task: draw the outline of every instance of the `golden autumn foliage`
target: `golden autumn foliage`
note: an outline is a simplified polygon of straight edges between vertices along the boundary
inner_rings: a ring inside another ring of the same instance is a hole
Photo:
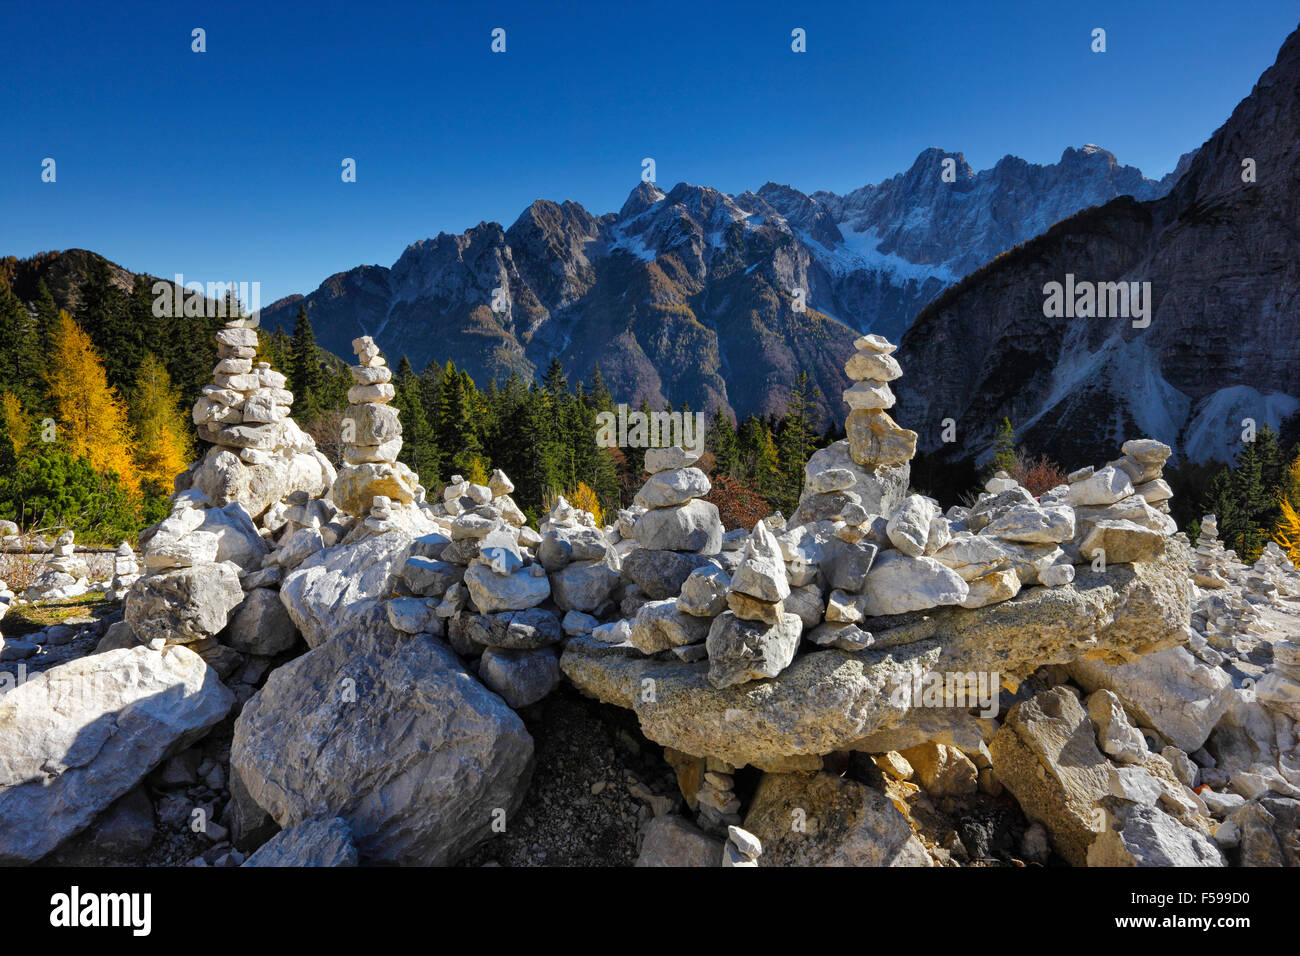
[[[170,490],[174,477],[187,467],[193,455],[187,418],[181,409],[179,396],[163,363],[152,352],[146,352],[137,375],[133,392],[130,416],[136,438],[135,461],[141,480],[166,492]]]
[[[596,492],[584,482],[580,481],[574,490],[569,494],[565,496],[573,507],[589,512],[594,515],[596,524],[600,528],[604,523],[603,510]]]
[[[1293,564],[1300,565],[1300,516],[1288,500],[1284,499],[1281,502],[1281,517],[1274,531],[1273,538],[1286,553]]]
[[[96,471],[115,473],[124,486],[132,493],[140,492],[141,479],[132,456],[134,436],[129,420],[126,403],[108,383],[104,367],[89,337],[62,309],[55,322],[51,342],[51,352],[46,379],[58,420],[60,445],[74,457],[85,457]]]
[[[465,478],[472,484],[487,485],[490,479],[486,463],[481,455],[475,454],[466,470]]]
[[[11,392],[6,391],[0,397],[0,417],[15,454],[21,454],[31,442],[32,425],[18,397]]]
[[[1272,536],[1294,564],[1300,565],[1300,514],[1296,513],[1300,505],[1300,455],[1290,465],[1279,503],[1281,514]]]

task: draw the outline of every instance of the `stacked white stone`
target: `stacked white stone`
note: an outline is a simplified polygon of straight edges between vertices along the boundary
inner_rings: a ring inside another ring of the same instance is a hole
[[[221,508],[238,501],[255,521],[294,490],[304,490],[313,498],[326,494],[335,476],[333,465],[317,450],[313,439],[299,428],[290,416],[294,395],[285,388],[287,378],[264,362],[254,364],[259,335],[246,318],[231,319],[216,335],[219,359],[210,385],[205,386],[191,413],[200,438],[214,445],[186,478],[206,498],[205,505]],[[188,487],[178,482],[178,492]]]
[[[1269,540],[1253,568],[1256,573],[1269,581],[1275,590],[1273,603],[1280,603],[1282,598],[1300,596],[1300,573],[1276,541]]]
[[[1074,543],[1083,559],[1091,561],[1103,554],[1106,563],[1129,563],[1148,560],[1163,553],[1167,537],[1177,531],[1176,523],[1167,514],[1172,491],[1161,476],[1164,463],[1171,453],[1170,447],[1151,438],[1125,441],[1122,457],[1098,470],[1088,467],[1068,475],[1069,486],[1065,498],[1074,507],[1076,519]]]
[[[114,553],[113,574],[110,584],[110,596],[115,600],[123,600],[129,588],[140,576],[140,571],[134,550],[127,541],[122,541]]]
[[[843,392],[843,398],[851,410],[845,422],[850,451],[855,463],[865,468],[894,467],[910,460],[915,454],[917,437],[916,433],[898,426],[887,412],[896,402],[888,383],[902,376],[902,369],[892,354],[897,348],[881,335],[869,334],[855,340],[856,353],[846,363],[846,373],[855,384]]]
[[[258,332],[241,319],[230,321],[217,335],[219,361],[214,370],[212,384],[204,387],[203,394],[194,407],[193,418],[202,439],[249,452],[243,459],[250,462],[271,450],[245,433],[225,432],[227,428],[246,424],[255,426],[282,422],[290,416],[293,394],[285,389],[287,378],[264,362],[254,364],[258,343]]]
[[[349,408],[343,418],[343,466],[333,484],[332,497],[337,506],[350,514],[361,515],[370,511],[377,496],[388,498],[390,503],[405,504],[416,501],[421,492],[417,475],[396,459],[402,448],[402,432],[398,411],[389,404],[395,395],[391,374],[371,336],[362,336],[351,343],[359,362],[350,369],[355,384],[348,391]]]
[[[645,468],[651,475],[637,494],[632,508],[620,513],[618,523],[625,537],[630,537],[637,547],[625,550],[614,548],[613,560],[621,550],[622,574],[630,583],[623,589],[622,614],[633,619],[628,640],[646,655],[671,650],[682,660],[702,660],[706,654],[704,643],[711,619],[721,608],[705,614],[678,608],[678,597],[688,577],[700,567],[719,568],[723,539],[723,526],[716,506],[702,499],[712,489],[708,477],[694,465],[699,456],[678,446],[646,450]]]
[[[616,610],[611,598],[621,582],[621,560],[613,544],[590,512],[571,506],[562,495],[541,523],[541,540],[537,550],[538,560],[550,575],[553,600],[560,609],[571,614],[608,616]]]
[[[1236,571],[1243,570],[1244,566],[1233,560],[1231,553],[1224,548],[1218,536],[1217,519],[1214,514],[1202,516],[1200,530],[1193,556],[1192,578],[1198,587],[1210,590],[1218,590],[1229,586],[1229,578]]]
[[[72,531],[65,531],[59,535],[51,550],[53,556],[46,564],[36,579],[23,595],[27,601],[41,601],[60,600],[85,594],[89,589],[89,568],[85,560],[75,555],[74,535]]]
[[[726,598],[728,609],[713,620],[708,633],[706,648],[710,663],[709,680],[718,689],[759,679],[775,677],[791,663],[797,651],[804,624],[799,615],[786,610],[783,603],[791,594],[784,558],[778,541],[765,522],[759,520],[742,552],[742,559],[731,578]]]
[[[645,467],[650,476],[634,498],[634,505],[645,510],[637,517],[632,534],[640,548],[702,554],[716,554],[721,550],[723,529],[716,505],[702,499],[711,491],[711,483],[703,471],[693,466],[700,456],[676,446],[646,450]]]
[[[697,792],[699,825],[708,832],[725,832],[727,828],[739,824],[741,820],[739,813],[741,802],[734,792],[734,773],[736,768],[730,764],[710,756],[705,762],[704,772]]]

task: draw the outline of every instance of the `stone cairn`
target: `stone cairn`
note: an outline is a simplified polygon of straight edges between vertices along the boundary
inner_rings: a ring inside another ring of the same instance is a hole
[[[1202,516],[1193,562],[1192,578],[1198,589],[1192,612],[1191,626],[1204,641],[1189,641],[1189,649],[1207,663],[1217,666],[1228,657],[1248,656],[1255,651],[1259,638],[1275,630],[1264,616],[1264,606],[1284,607],[1288,598],[1300,596],[1300,575],[1276,542],[1269,541],[1253,566],[1240,562],[1234,550],[1225,548],[1218,537],[1217,518],[1213,515]]]
[[[351,343],[359,362],[350,369],[355,384],[347,392],[350,406],[343,419],[343,466],[333,484],[331,496],[336,506],[351,514],[360,515],[370,513],[377,497],[387,500],[378,506],[381,514],[370,516],[380,523],[392,520],[391,506],[411,504],[423,495],[417,476],[397,458],[402,446],[402,432],[398,411],[389,404],[395,395],[391,372],[370,336],[362,336]]]
[[[621,558],[605,531],[597,526],[593,514],[573,507],[561,496],[541,524],[541,537],[537,550],[538,560],[550,575],[553,601],[566,614],[562,623],[566,633],[590,633],[599,623],[599,619],[613,616],[618,607],[612,599],[621,585]]]
[[[52,558],[48,561],[37,578],[24,594],[26,601],[43,601],[60,600],[85,594],[90,589],[89,568],[85,560],[75,554],[74,535],[72,531],[65,531],[59,535],[51,549]]]
[[[650,476],[635,497],[633,508],[619,515],[619,525],[637,545],[623,560],[623,573],[630,581],[623,603],[624,616],[632,616],[645,602],[674,602],[690,572],[706,564],[723,549],[723,526],[716,506],[701,499],[711,491],[711,483],[703,472],[694,466],[699,456],[678,447],[648,449],[645,454],[645,468]]]
[[[1122,445],[1123,456],[1100,469],[1086,467],[1070,474],[1066,498],[1075,510],[1077,528],[1075,543],[1082,558],[1091,562],[1102,555],[1107,563],[1127,563],[1146,560],[1163,553],[1165,538],[1177,532],[1176,523],[1168,515],[1168,500],[1173,496],[1170,487],[1161,476],[1163,467],[1171,452],[1170,446],[1151,439],[1129,440]]]
[[[565,652],[566,670],[579,686],[607,660],[643,656],[704,668],[702,676],[713,694],[740,690],[752,682],[784,677],[804,654],[830,651],[855,654],[875,648],[872,621],[952,606],[973,610],[1015,599],[1026,589],[1070,586],[1078,566],[1102,556],[1114,565],[1162,556],[1168,536],[1177,531],[1168,513],[1169,488],[1160,475],[1170,448],[1150,439],[1126,442],[1120,460],[1074,473],[1070,481],[1036,497],[1004,473],[993,477],[975,504],[942,512],[935,500],[908,490],[916,437],[885,414],[895,401],[889,384],[902,374],[893,345],[878,335],[860,337],[846,370],[855,383],[843,393],[849,408],[848,438],[815,452],[805,467],[805,483],[798,507],[788,521],[776,515],[724,537],[701,496],[709,492],[708,480],[683,449],[649,450],[645,460],[650,479],[615,524],[624,580],[623,619],[576,631]],[[733,766],[717,755],[681,752],[664,740],[683,795],[706,831],[717,833],[739,823]],[[986,753],[968,760],[972,786],[995,787]],[[783,755],[777,763],[784,770],[816,769],[821,758],[802,752]],[[729,743],[721,748],[729,760],[744,750]],[[636,710],[652,714],[655,705],[637,701]],[[676,686],[673,706],[687,706]]]
[[[178,493],[190,485],[203,495],[208,505],[220,508],[239,501],[254,521],[293,490],[302,489],[315,498],[327,492],[334,477],[334,468],[290,417],[293,395],[285,389],[286,377],[262,361],[253,366],[258,344],[257,330],[244,319],[235,318],[216,334],[219,361],[214,371],[212,384],[204,387],[192,413],[200,439],[213,444],[200,463],[178,481]]]
[[[914,456],[918,437],[916,433],[898,426],[887,412],[896,402],[888,383],[900,377],[903,371],[892,354],[897,348],[880,335],[868,334],[855,340],[856,351],[846,364],[846,374],[855,384],[842,393],[850,411],[845,422],[851,457],[860,466],[874,468],[896,466],[909,461]]]
[[[1216,590],[1228,587],[1230,578],[1238,576],[1245,571],[1245,565],[1236,560],[1235,552],[1225,548],[1218,536],[1217,519],[1214,514],[1202,516],[1196,547],[1193,556],[1193,580],[1201,589]]]
[[[109,596],[114,600],[122,601],[130,587],[140,576],[140,570],[135,553],[127,541],[122,541],[115,552],[113,562],[113,574],[109,589]]]
[[[335,477],[334,467],[291,418],[292,394],[285,389],[286,377],[256,358],[259,334],[247,319],[235,317],[217,332],[218,364],[191,413],[201,439],[212,444],[201,458],[177,478],[169,516],[140,534],[142,575],[128,546],[120,546],[115,556],[112,591],[125,591],[123,621],[106,634],[104,647],[184,645],[204,659],[233,690],[240,704],[250,697],[276,657],[301,641],[297,630],[280,600],[279,587],[286,572],[338,540],[349,530],[349,520],[323,500]]]
[[[605,578],[587,573],[599,567],[600,555],[614,553],[589,515],[560,500],[542,523],[543,533],[527,527],[525,515],[510,496],[515,486],[499,468],[484,486],[455,474],[442,493],[442,501],[427,511],[440,530],[414,538],[399,575],[398,596],[388,601],[389,621],[398,632],[442,634],[480,680],[514,708],[528,706],[552,692],[559,683],[558,646],[565,636],[558,613],[565,611],[569,627],[590,628],[597,620],[576,607],[609,609],[608,592],[619,583],[618,572],[604,568]],[[541,559],[557,571],[549,578]]]

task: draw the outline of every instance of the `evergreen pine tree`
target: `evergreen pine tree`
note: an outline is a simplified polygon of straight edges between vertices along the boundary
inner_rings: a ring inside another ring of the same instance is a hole
[[[0,390],[8,390],[29,407],[38,399],[41,365],[40,337],[36,322],[5,280],[0,277],[0,366]]]
[[[295,406],[306,419],[312,417],[321,410],[321,401],[325,383],[313,330],[305,306],[300,306],[293,331],[290,350],[290,365],[287,373],[295,399]]]
[[[1016,460],[1015,433],[1009,418],[1004,418],[998,430],[995,440],[993,457],[989,467],[990,474],[1002,471],[1009,473],[1014,469]]]
[[[128,319],[128,295],[115,284],[107,260],[94,256],[80,290],[81,304],[78,323],[100,356],[110,384],[120,391],[130,387],[144,353],[144,331]]]

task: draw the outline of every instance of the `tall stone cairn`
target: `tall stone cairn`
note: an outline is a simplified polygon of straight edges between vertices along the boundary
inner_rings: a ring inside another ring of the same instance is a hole
[[[213,445],[192,469],[178,478],[176,492],[192,487],[201,492],[211,506],[220,508],[238,500],[255,520],[291,492],[301,489],[314,498],[325,494],[334,479],[333,465],[316,449],[314,440],[291,419],[292,393],[286,389],[287,377],[264,362],[255,363],[259,334],[246,318],[233,318],[216,334],[219,361],[214,370],[212,384],[205,386],[191,413],[199,438]]]
[[[204,387],[202,396],[193,408],[193,418],[201,438],[212,443],[238,450],[270,451],[272,447],[270,435],[262,426],[283,421],[290,416],[293,396],[286,388],[287,378],[264,362],[253,364],[259,342],[257,330],[236,318],[216,334],[219,361],[214,371],[212,384]]]
[[[362,336],[351,343],[359,362],[350,369],[355,384],[348,391],[350,406],[343,418],[343,465],[333,485],[332,498],[337,506],[347,512],[358,515],[369,512],[376,497],[389,498],[389,503],[404,504],[414,501],[421,490],[417,475],[397,459],[402,447],[402,432],[398,411],[389,404],[395,395],[391,372],[370,336]]]
[[[846,422],[846,430],[851,456],[855,463],[866,469],[895,466],[910,461],[915,454],[917,434],[898,425],[886,411],[895,404],[896,399],[888,383],[902,376],[902,369],[892,354],[897,348],[880,335],[868,334],[855,340],[856,353],[846,363],[846,373],[855,384],[843,392],[843,397],[850,409]]]

